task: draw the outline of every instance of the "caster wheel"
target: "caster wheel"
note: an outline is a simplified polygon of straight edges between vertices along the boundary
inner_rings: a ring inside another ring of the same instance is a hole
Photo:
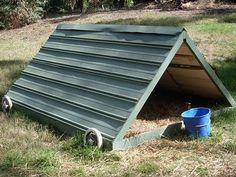
[[[94,146],[98,146],[96,147],[101,148],[103,143],[103,139],[101,134],[97,129],[93,128],[89,128],[85,133],[84,138],[84,145]]]
[[[11,110],[13,105],[11,100],[10,97],[5,95],[2,100],[2,108],[3,112],[8,113],[6,112],[10,112],[10,110]]]

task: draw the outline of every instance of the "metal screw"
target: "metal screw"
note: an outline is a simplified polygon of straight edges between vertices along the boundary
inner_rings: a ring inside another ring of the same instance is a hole
[[[186,105],[188,110],[191,109],[191,102],[186,102]]]

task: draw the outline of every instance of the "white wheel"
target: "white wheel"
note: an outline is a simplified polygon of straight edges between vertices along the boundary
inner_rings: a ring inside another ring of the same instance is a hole
[[[84,139],[84,145],[94,146],[98,146],[96,147],[101,148],[103,143],[103,139],[101,133],[95,128],[90,128],[85,132]]]
[[[11,100],[10,97],[5,95],[2,100],[2,108],[3,112],[9,112],[11,109],[13,105]]]

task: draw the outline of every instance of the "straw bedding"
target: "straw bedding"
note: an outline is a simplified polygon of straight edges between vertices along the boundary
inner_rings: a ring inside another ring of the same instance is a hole
[[[125,138],[129,137],[148,131],[152,130],[152,129],[170,124],[181,121],[181,116],[180,116],[183,111],[187,110],[187,102],[191,102],[193,107],[202,106],[208,106],[216,103],[211,100],[208,100],[200,98],[195,96],[189,95],[184,95],[179,93],[175,93],[172,91],[168,91],[161,88],[156,88],[151,95],[138,115],[137,118],[131,126],[126,134]]]

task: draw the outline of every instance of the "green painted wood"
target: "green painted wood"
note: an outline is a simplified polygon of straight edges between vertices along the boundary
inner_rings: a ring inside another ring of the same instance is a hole
[[[86,24],[84,25],[60,24],[37,54],[23,71],[20,77],[12,86],[6,94],[12,99],[15,108],[18,108],[35,116],[39,121],[51,124],[68,133],[76,132],[76,130],[83,132],[90,128],[95,128],[100,131],[105,140],[116,149],[130,146],[138,144],[146,140],[160,136],[166,128],[162,129],[157,129],[151,132],[139,135],[135,138],[123,139],[125,134],[150,95],[185,39],[191,49],[207,71],[209,76],[221,92],[223,96],[229,103],[233,104],[232,98],[217,77],[209,68],[204,59],[189,38],[183,28],[173,27],[161,27],[151,26]]]
[[[138,135],[136,135],[132,137],[123,139],[119,141],[115,141],[113,144],[113,150],[124,150],[134,146],[136,146],[143,143],[148,140],[152,140],[159,139],[162,137],[169,137],[173,136],[181,130],[182,124],[183,123],[180,122],[176,123],[165,126],[158,128],[156,128],[148,132],[145,132]]]

